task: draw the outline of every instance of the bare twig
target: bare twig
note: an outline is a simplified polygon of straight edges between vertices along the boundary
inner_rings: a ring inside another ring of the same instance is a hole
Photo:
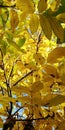
[[[3,59],[4,59],[2,50],[0,48],[1,55],[2,57],[2,67],[4,71],[4,76],[6,83],[7,87],[8,85],[8,83],[5,70],[4,60]]]
[[[49,118],[54,118],[55,114],[54,116],[54,112],[52,116],[49,115],[45,117],[39,118],[26,119],[16,119],[16,121],[27,121],[40,120],[45,120]]]
[[[2,64],[4,73],[4,77],[6,82],[5,82],[7,87],[8,97],[12,97],[12,93],[10,88],[10,84],[6,76],[5,66],[4,61],[3,53],[1,49],[0,50],[2,58]],[[10,110],[7,112],[11,115],[12,110],[13,106],[12,102],[10,102]]]
[[[41,40],[41,36],[42,32],[41,32],[38,37],[37,45],[36,52],[37,53],[39,49],[39,44]]]
[[[34,72],[36,70],[33,70],[31,71],[22,77],[17,81],[15,81],[17,82],[12,85],[15,86],[21,81],[28,76]]]
[[[10,6],[6,5],[0,5],[0,8],[12,8],[16,7],[16,4]]]
[[[23,108],[25,107],[23,106],[22,105],[19,109],[14,112],[15,113],[11,115],[13,116],[16,115],[17,112]]]
[[[8,81],[10,81],[10,77],[11,77],[14,69],[14,65],[15,65],[18,60],[19,62],[18,57],[14,63],[13,61],[13,63],[9,76]]]

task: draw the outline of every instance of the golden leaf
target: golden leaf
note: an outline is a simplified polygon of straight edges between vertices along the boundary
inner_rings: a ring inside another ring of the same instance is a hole
[[[65,13],[62,13],[56,16],[57,20],[61,21],[59,22],[64,22],[65,24]]]
[[[21,11],[28,13],[26,14],[30,13],[29,14],[34,12],[34,5],[33,0],[23,0],[25,1],[21,0],[16,0],[16,5],[18,9],[23,10]]]
[[[40,15],[40,24],[45,35],[49,40],[51,39],[52,31],[51,26],[48,19],[45,15]]]
[[[30,29],[33,34],[37,31],[39,24],[39,20],[37,15],[35,14],[31,14],[30,18],[30,22],[29,23]]]
[[[27,15],[27,14],[28,13],[24,12],[20,14],[20,25],[21,23],[22,22],[26,19]]]
[[[52,65],[48,64],[44,65],[43,64],[43,69],[50,75],[53,77],[57,77],[56,78],[58,77],[58,73],[56,68]]]
[[[31,87],[32,92],[36,92],[35,93],[39,91],[43,88],[43,83],[40,81],[36,81],[38,82],[34,82]]]
[[[39,53],[35,54],[33,56],[36,62],[41,64],[42,66],[44,64],[45,60],[45,58]]]
[[[18,101],[22,102],[23,104],[28,103],[32,102],[31,101],[31,98],[28,96],[19,96],[18,99]]]
[[[41,14],[44,10],[45,12],[45,10],[47,7],[47,1],[45,0],[40,0],[38,3],[38,10]]]
[[[36,92],[38,93],[32,93],[32,101],[33,105],[36,105],[41,106],[41,97],[40,92]]]
[[[41,100],[41,104],[44,105],[48,104],[51,99],[56,97],[58,95],[54,94],[48,93],[48,90],[46,94],[46,91],[45,93],[41,92],[41,98],[42,96]]]
[[[18,25],[19,21],[17,12],[15,10],[11,9],[10,14],[10,22],[12,30],[13,32],[15,29]]]
[[[25,67],[31,69],[32,70],[36,70],[36,65],[32,62],[25,64]]]
[[[64,31],[61,25],[58,20],[54,17],[48,17],[51,27],[56,36],[60,39],[61,42],[63,42],[64,38]]]
[[[21,86],[21,85],[17,87],[13,86],[11,90],[14,91],[15,94],[15,92],[20,94],[22,93],[25,93],[30,94],[30,90],[29,87]]]
[[[65,96],[61,95],[57,95],[57,96],[53,98],[49,101],[48,106],[53,107],[51,106],[56,106],[60,104],[65,102]]]
[[[47,62],[51,63],[55,63],[58,62],[58,59],[64,57],[65,57],[65,47],[58,47],[56,48],[49,53],[48,55]]]

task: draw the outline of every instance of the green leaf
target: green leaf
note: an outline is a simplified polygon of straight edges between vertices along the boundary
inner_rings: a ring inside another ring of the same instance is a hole
[[[20,47],[17,45],[15,41],[8,39],[7,38],[8,43],[13,46],[13,47],[19,51],[21,51]]]
[[[25,38],[21,38],[23,39],[19,39],[18,44],[19,47],[22,47],[24,44],[26,40]]]
[[[0,39],[0,46],[2,50],[4,55],[6,54],[7,42],[3,40]]]
[[[65,7],[65,0],[61,0],[61,4]]]

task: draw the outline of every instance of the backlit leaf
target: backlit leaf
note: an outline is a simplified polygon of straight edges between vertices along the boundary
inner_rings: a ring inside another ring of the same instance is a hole
[[[60,104],[65,102],[65,96],[61,95],[59,95],[53,98],[49,101],[49,105],[50,107],[59,105]]]
[[[63,42],[64,38],[64,31],[61,25],[56,18],[52,17],[48,17],[51,27],[56,36],[60,39],[61,42]]]
[[[15,10],[11,9],[10,14],[10,20],[12,31],[16,30],[15,29],[18,25],[19,21],[17,12]]]
[[[31,87],[32,92],[36,92],[40,91],[43,87],[43,83],[40,81],[36,81],[38,82],[34,82]]]
[[[43,10],[44,12],[47,7],[47,1],[45,0],[39,0],[38,5],[38,10],[40,14],[41,12],[42,14]]]
[[[20,47],[22,47],[24,44],[26,39],[24,38],[20,39],[19,38],[18,45]]]
[[[56,17],[60,22],[65,23],[65,13],[62,13],[56,16]]]
[[[44,64],[45,60],[45,58],[39,53],[35,54],[33,56],[36,62],[41,64],[42,66]]]
[[[23,11],[24,12],[29,13],[33,13],[34,11],[34,5],[33,0],[23,0],[25,1],[21,0],[16,0],[16,4],[17,8]]]
[[[56,68],[54,66],[47,64],[45,65],[43,65],[43,69],[50,75],[53,77],[58,77],[58,73]]]
[[[40,24],[45,35],[49,40],[51,39],[52,31],[48,18],[44,15],[40,15]]]
[[[37,31],[39,24],[39,20],[37,15],[35,14],[31,14],[30,21],[29,25],[30,27],[31,32],[34,33]]]
[[[18,44],[16,44],[16,42],[12,40],[8,39],[7,39],[9,44],[18,50],[18,51],[22,51],[20,47],[19,48]]]
[[[47,62],[51,63],[55,63],[59,61],[57,60],[63,57],[65,57],[65,47],[58,47],[56,48],[49,53],[48,55]]]

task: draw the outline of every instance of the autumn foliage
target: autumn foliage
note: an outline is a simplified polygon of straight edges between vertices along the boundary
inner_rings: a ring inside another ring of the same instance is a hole
[[[4,130],[64,130],[65,128],[65,0],[0,0],[0,127]]]

